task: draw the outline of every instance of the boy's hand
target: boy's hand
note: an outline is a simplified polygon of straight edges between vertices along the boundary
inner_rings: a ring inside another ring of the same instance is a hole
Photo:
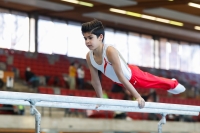
[[[99,111],[98,108],[102,105],[96,105],[95,110]]]
[[[139,102],[138,103],[139,108],[144,108],[145,104],[145,102],[143,98],[141,97],[140,97],[135,100]]]

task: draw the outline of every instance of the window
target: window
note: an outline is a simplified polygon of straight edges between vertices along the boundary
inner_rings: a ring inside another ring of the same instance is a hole
[[[152,67],[153,69],[154,65],[154,41],[151,36],[143,35],[142,34],[141,41],[141,46],[142,62],[142,66],[147,67]]]
[[[188,63],[190,63],[191,67],[191,71],[189,72],[196,73],[200,74],[200,68],[199,70],[200,62],[200,46],[196,44],[190,46],[192,47],[191,50],[192,48],[191,61],[189,59]]]
[[[105,31],[105,36],[104,34],[105,38],[104,36],[104,42],[105,44],[114,45],[114,43],[113,39],[115,34],[113,29],[106,28]]]
[[[155,57],[154,55],[155,59],[154,57],[155,62],[154,60],[155,68],[160,68],[160,63],[159,50],[159,41],[157,40],[155,40],[154,53]]]
[[[58,54],[65,55],[67,54],[68,40],[67,36],[68,34],[67,30],[67,25],[65,22],[61,21],[53,20],[53,21],[48,18],[40,17],[38,23],[38,52],[42,53],[51,54]]]
[[[140,43],[141,40],[139,34],[133,33],[130,32],[128,35],[128,49],[129,47],[128,52],[129,53],[128,60],[129,64],[132,64],[141,66],[142,64],[142,56],[141,51],[142,53],[141,49],[142,51]]]
[[[190,69],[190,64],[192,51],[191,47],[188,43],[184,42],[181,42],[180,53],[179,51],[180,57],[180,70],[182,71],[189,72],[191,68]]]
[[[125,60],[126,62],[128,59],[128,44],[127,40],[128,42],[128,37],[126,33],[124,32],[116,31],[113,41],[114,43],[114,45],[118,51],[120,51],[121,54]]]
[[[29,19],[26,13],[14,12],[10,13],[10,12],[4,10],[0,10],[0,47],[3,48],[14,49],[16,50],[29,51]]]
[[[74,57],[81,58],[85,59],[86,57],[86,55],[89,50],[85,45],[85,41],[81,31],[81,24],[79,23],[69,22],[68,29],[68,56]]]
[[[174,41],[169,41],[171,48],[170,52],[169,53],[169,69],[179,70],[180,68],[180,63],[179,50],[179,46],[178,42]]]
[[[163,69],[169,69],[169,54],[171,50],[171,44],[167,42],[167,39],[163,38],[161,38],[159,42],[160,46],[160,68]]]

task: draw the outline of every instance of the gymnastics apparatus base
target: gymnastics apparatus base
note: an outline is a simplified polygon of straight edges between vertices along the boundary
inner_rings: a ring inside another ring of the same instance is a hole
[[[36,116],[35,117],[35,131],[36,133],[40,133],[41,114],[40,113],[36,108],[36,106],[46,107],[65,108],[83,109],[90,110],[95,110],[97,104],[101,106],[97,109],[100,110],[114,111],[131,112],[153,113],[154,113],[162,115],[162,119],[159,121],[158,126],[158,133],[162,133],[162,125],[166,123],[166,115],[170,114],[191,115],[198,116],[200,111],[200,106],[193,106],[187,105],[173,104],[159,103],[147,102],[145,103],[145,107],[141,109],[138,106],[138,102],[136,101],[120,100],[111,99],[93,98],[84,97],[68,96],[54,95],[44,94],[24,93],[20,92],[14,92],[0,91],[0,104],[6,104],[19,105],[30,106],[31,108],[31,114]]]

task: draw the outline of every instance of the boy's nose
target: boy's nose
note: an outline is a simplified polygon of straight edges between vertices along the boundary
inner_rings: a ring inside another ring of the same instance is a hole
[[[86,42],[86,44],[89,43],[89,39],[87,39]]]

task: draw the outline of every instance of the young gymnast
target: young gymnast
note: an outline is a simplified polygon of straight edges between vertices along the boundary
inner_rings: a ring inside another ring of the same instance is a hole
[[[95,20],[88,22],[82,24],[82,28],[81,28],[83,36],[84,36],[86,46],[91,50],[87,53],[86,58],[90,70],[91,76],[91,81],[92,85],[96,91],[97,97],[101,98],[103,97],[101,84],[99,80],[98,74],[98,70],[99,70],[106,76],[114,82],[123,86],[135,97],[138,102],[138,106],[142,109],[145,105],[145,101],[144,100],[136,90],[135,88],[142,88],[149,89],[153,88],[158,89],[163,89],[173,94],[178,94],[185,91],[185,87],[178,83],[179,82],[175,79],[169,79],[161,77],[156,76],[146,72],[141,71],[137,66],[133,65],[128,65],[123,58],[116,48],[110,45],[107,45],[103,43],[104,37],[104,29],[103,24],[99,21],[95,19]]]

